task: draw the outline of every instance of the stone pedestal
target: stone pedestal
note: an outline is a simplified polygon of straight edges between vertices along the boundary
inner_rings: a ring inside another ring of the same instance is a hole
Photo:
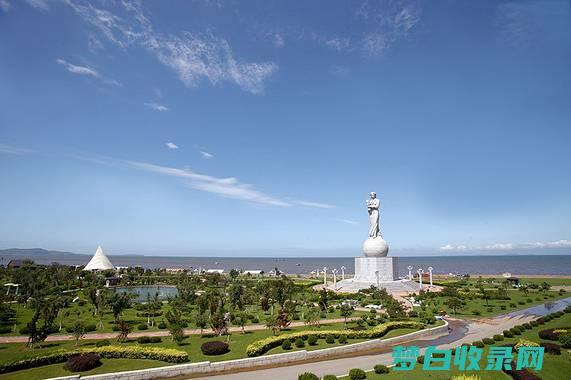
[[[355,276],[353,279],[354,282],[360,282],[374,284],[381,282],[394,281],[398,279],[397,261],[397,257],[357,257],[355,260]],[[377,275],[377,270],[378,272],[378,278]]]

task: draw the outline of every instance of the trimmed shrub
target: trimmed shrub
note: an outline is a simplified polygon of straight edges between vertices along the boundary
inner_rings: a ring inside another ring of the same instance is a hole
[[[543,342],[539,344],[541,345],[539,346],[544,347],[545,354],[546,353],[556,355],[561,355],[561,346],[557,344],[553,343]]]
[[[146,330],[148,329],[148,325],[143,323],[141,324],[139,324],[137,328],[139,329],[137,330]]]
[[[157,325],[159,329],[166,329],[167,327],[166,323],[162,321]]]
[[[362,369],[354,368],[349,371],[349,376],[350,380],[361,380],[366,379],[367,375],[366,374]]]
[[[290,340],[289,339],[285,339],[282,343],[281,345],[282,349],[287,350],[291,349],[292,345]]]
[[[521,330],[518,330],[520,329],[513,327],[515,328],[511,328],[510,331],[515,335],[521,335]]]
[[[521,347],[539,347],[539,344],[535,342],[528,340],[524,339],[520,339],[514,347],[517,352]]]
[[[314,335],[310,335],[307,341],[310,346],[312,346],[317,345],[318,337]]]
[[[102,347],[111,345],[110,341],[107,339],[103,339],[105,340],[100,340],[96,342],[95,346],[98,347]]]
[[[90,370],[96,368],[102,364],[98,355],[91,353],[87,353],[85,354],[77,355],[69,358],[65,364],[63,368],[71,372],[81,372]]]
[[[303,331],[275,336],[271,336],[254,342],[248,345],[246,352],[248,357],[253,357],[261,355],[273,348],[279,346],[287,339],[294,340],[299,337],[312,336],[323,339],[330,335],[346,335],[348,339],[373,339],[380,338],[393,329],[406,328],[419,329],[425,327],[422,323],[410,321],[399,321],[397,322],[387,322],[367,330],[329,330]]]
[[[150,337],[150,343],[160,343],[162,342],[162,338],[158,336],[153,336],[155,337]]]
[[[495,340],[491,338],[483,338],[482,341],[485,345],[491,345],[495,343]]]
[[[331,344],[335,343],[335,339],[334,335],[327,335],[325,339],[326,343]]]
[[[513,332],[512,332],[509,330],[504,330],[503,333],[504,337],[509,338],[513,337],[514,336]]]
[[[137,342],[141,344],[147,344],[151,342],[150,337],[146,336],[142,336],[137,338]]]
[[[201,345],[201,350],[204,355],[221,355],[226,353],[229,352],[229,346],[227,343],[220,341],[209,341],[211,342],[206,342]]]
[[[374,372],[378,374],[385,374],[389,373],[389,367],[388,367],[385,365],[379,364],[374,366]]]
[[[571,332],[569,332],[559,337],[559,342],[560,342],[562,347],[565,348],[571,348]]]
[[[298,376],[298,380],[319,380],[319,377],[313,373],[307,372],[306,372],[299,375]]]
[[[532,327],[530,323],[525,323],[521,325],[523,326],[522,327],[528,330],[532,329]]]
[[[328,374],[323,377],[323,380],[338,380],[338,377],[334,375]]]
[[[304,340],[300,337],[301,338],[297,338],[294,343],[297,348],[301,348],[305,346],[305,344]]]
[[[345,335],[341,335],[338,340],[340,344],[346,344],[348,341],[347,336]]]
[[[510,376],[515,380],[541,380],[541,378],[537,376],[525,368],[518,370],[516,370],[516,366],[517,368],[516,362],[512,361],[510,364],[510,369],[503,369],[503,373],[504,372]]]
[[[486,346],[485,345],[482,341],[476,341],[472,343],[472,345],[478,348],[482,348]]]
[[[496,341],[502,341],[504,340],[504,336],[499,334],[497,334],[493,336],[493,340]]]
[[[561,331],[557,331],[563,329],[555,329],[551,328],[553,329],[548,329],[540,330],[538,333],[539,338],[547,340],[550,340],[557,341],[562,334]]]

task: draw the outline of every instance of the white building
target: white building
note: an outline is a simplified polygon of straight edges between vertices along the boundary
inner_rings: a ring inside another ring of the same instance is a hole
[[[103,252],[102,248],[99,245],[96,252],[89,262],[85,267],[84,270],[90,271],[105,270],[115,270],[115,268],[111,262]]]

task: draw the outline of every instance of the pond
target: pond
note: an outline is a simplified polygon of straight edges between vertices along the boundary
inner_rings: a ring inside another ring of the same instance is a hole
[[[150,285],[148,286],[122,287],[115,288],[116,292],[130,293],[136,295],[135,300],[139,302],[143,302],[147,301],[147,297],[149,294],[152,299],[156,293],[158,295],[159,299],[163,301],[169,298],[174,298],[178,293],[177,287],[168,286],[164,286]]]

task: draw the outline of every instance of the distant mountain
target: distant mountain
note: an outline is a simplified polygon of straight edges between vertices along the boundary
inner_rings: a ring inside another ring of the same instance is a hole
[[[4,255],[5,256],[39,256],[60,255],[69,256],[80,255],[80,254],[69,252],[41,249],[43,248],[31,248],[25,249],[13,248],[8,249],[0,250],[0,256]]]

